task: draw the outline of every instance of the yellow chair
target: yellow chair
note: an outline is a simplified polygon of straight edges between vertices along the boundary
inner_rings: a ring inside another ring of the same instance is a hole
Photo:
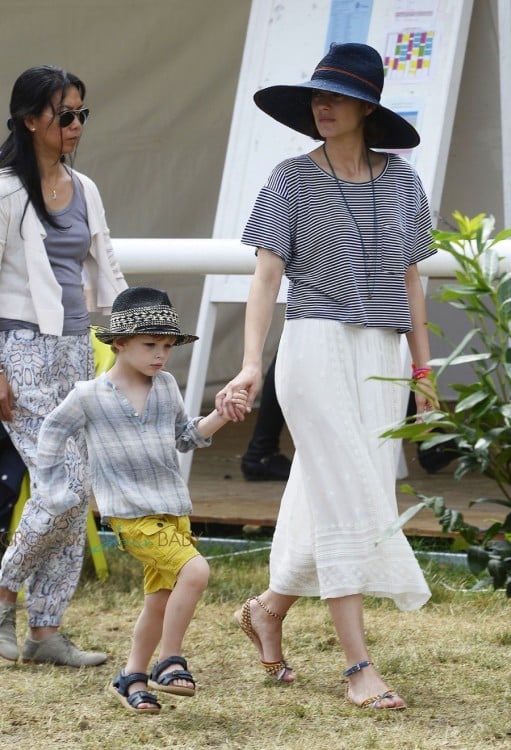
[[[87,517],[87,537],[96,574],[99,579],[104,579],[109,575],[108,567],[92,510],[89,510]],[[93,334],[91,338],[94,351],[95,370],[96,376],[106,371],[112,366],[115,356],[109,346],[99,341]],[[17,500],[13,510],[9,530],[9,539],[13,536],[19,523],[25,503],[30,496],[30,484],[28,471],[24,477]]]
[[[115,355],[110,346],[100,341],[94,334],[94,327],[91,337],[94,352],[95,372],[96,376],[97,376],[111,368],[115,359]]]

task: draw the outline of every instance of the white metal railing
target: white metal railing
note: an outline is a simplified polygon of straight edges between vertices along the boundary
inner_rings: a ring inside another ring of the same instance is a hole
[[[254,252],[248,247],[237,240],[201,239],[121,238],[112,240],[116,255],[119,260],[124,273],[165,273],[202,274],[252,274],[255,266]]]
[[[237,275],[254,273],[255,257],[251,248],[234,239],[117,238],[112,240],[116,254],[124,273],[165,273]],[[431,278],[445,278],[454,276],[456,263],[450,254],[440,250],[437,254],[420,263],[419,268],[421,275]],[[498,244],[506,269],[511,271],[511,240],[505,240]]]

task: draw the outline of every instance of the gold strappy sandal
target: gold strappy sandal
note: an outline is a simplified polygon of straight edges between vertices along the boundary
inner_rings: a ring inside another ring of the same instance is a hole
[[[246,600],[242,607],[234,615],[234,619],[243,631],[250,639],[256,647],[259,653],[261,664],[269,677],[277,683],[282,684],[290,684],[291,681],[283,680],[287,673],[292,672],[292,668],[287,663],[284,658],[276,662],[268,662],[263,659],[264,654],[262,644],[257,633],[253,628],[251,620],[250,603],[253,599],[264,609],[267,614],[281,621],[285,619],[285,615],[280,615],[270,610],[256,595]]]

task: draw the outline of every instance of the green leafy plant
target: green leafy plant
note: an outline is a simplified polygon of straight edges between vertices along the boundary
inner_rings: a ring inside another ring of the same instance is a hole
[[[450,356],[430,361],[434,369],[427,387],[434,387],[438,400],[438,408],[425,414],[422,423],[411,417],[386,432],[384,436],[420,442],[424,450],[451,440],[456,444],[457,465],[454,477],[461,479],[471,473],[477,472],[493,480],[502,495],[495,498],[480,498],[470,504],[496,503],[509,510],[503,521],[496,521],[483,532],[464,521],[462,513],[447,508],[443,498],[419,495],[409,487],[405,489],[417,496],[420,502],[401,516],[388,533],[393,533],[423,508],[429,508],[436,516],[444,532],[459,534],[465,543],[470,569],[477,574],[487,570],[495,588],[506,588],[507,597],[511,597],[511,272],[505,268],[498,243],[511,237],[511,230],[503,231],[492,239],[493,219],[483,214],[470,219],[456,212],[454,218],[458,225],[458,232],[433,231],[433,247],[450,255],[456,263],[455,280],[442,286],[435,298],[464,312],[472,327],[462,341],[454,345]],[[474,378],[469,384],[453,382],[449,385],[457,395],[453,405],[442,401],[438,391],[438,379],[446,370],[460,364],[469,364]],[[414,392],[425,388],[423,381],[404,380]],[[439,327],[431,325],[432,331],[446,339],[444,332]]]

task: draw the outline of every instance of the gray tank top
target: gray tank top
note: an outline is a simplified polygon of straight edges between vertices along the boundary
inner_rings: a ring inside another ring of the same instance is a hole
[[[42,223],[47,234],[44,242],[49,261],[56,279],[62,289],[62,302],[64,309],[63,335],[81,335],[88,332],[90,319],[86,306],[82,278],[82,267],[89,250],[91,240],[87,217],[86,205],[82,187],[76,176],[72,172],[73,196],[67,207],[59,211],[50,212],[62,229],[56,229],[43,219]],[[27,329],[38,330],[38,326],[29,322],[0,318],[0,330]]]

